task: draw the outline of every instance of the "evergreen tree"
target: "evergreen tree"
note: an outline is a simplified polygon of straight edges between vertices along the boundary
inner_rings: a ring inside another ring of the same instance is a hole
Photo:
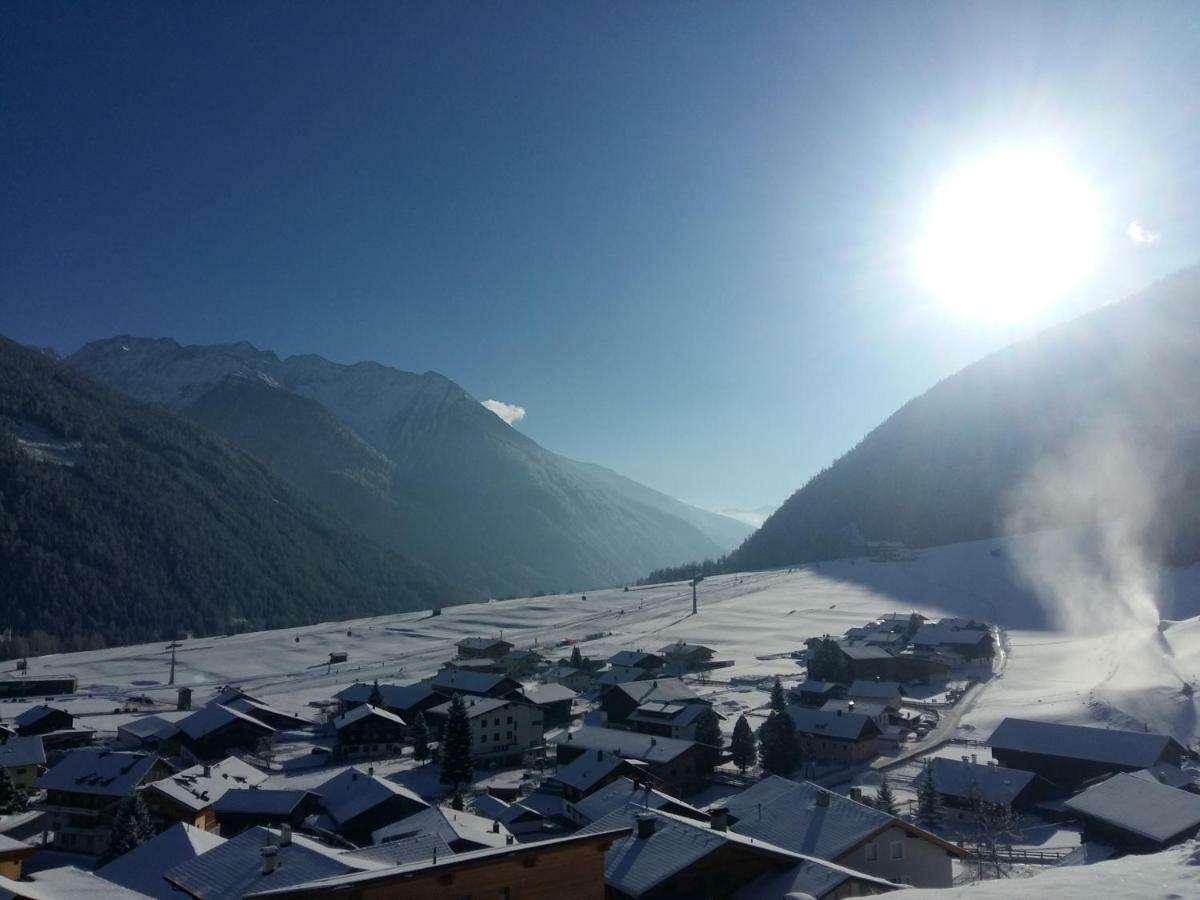
[[[718,716],[711,708],[707,708],[696,721],[695,741],[701,745],[701,752],[699,756],[699,765],[705,773],[710,772],[719,762],[724,741]]]
[[[25,793],[17,787],[7,768],[0,768],[0,814],[6,814],[22,812],[26,810],[28,805],[28,799]]]
[[[734,728],[731,741],[731,748],[733,761],[743,775],[751,767],[757,762],[758,751],[756,738],[744,714],[739,717]]]
[[[459,785],[472,779],[474,767],[470,756],[471,746],[470,724],[467,716],[465,702],[460,694],[455,694],[451,702],[441,741],[441,782],[445,784]]]
[[[774,712],[783,713],[786,709],[787,703],[785,694],[779,677],[776,676],[770,695],[770,707]]]
[[[570,666],[573,668],[580,669],[584,668],[584,663],[579,646],[577,644],[573,647],[570,659]]]
[[[464,811],[464,799],[461,790],[456,790],[451,800],[451,808],[456,811]]]
[[[367,701],[368,705],[379,708],[383,708],[383,696],[377,679],[376,679],[370,692]]]
[[[942,823],[943,817],[943,806],[941,796],[936,789],[931,765],[928,761],[917,783],[917,801],[916,820],[923,828],[934,829]]]
[[[773,774],[788,775],[799,763],[798,744],[793,720],[784,712],[772,711],[767,720],[762,727],[760,737],[760,759],[763,769]]]
[[[129,852],[155,836],[155,831],[149,811],[140,792],[136,793],[122,803],[113,818],[108,849],[104,857],[105,861],[112,860]]]
[[[419,762],[423,762],[430,757],[429,738],[429,732],[426,720],[423,713],[418,713],[414,720],[410,735],[413,743],[413,758]]]
[[[887,777],[885,774],[881,779],[874,802],[876,808],[893,816],[897,816],[899,811],[894,794],[891,788]]]

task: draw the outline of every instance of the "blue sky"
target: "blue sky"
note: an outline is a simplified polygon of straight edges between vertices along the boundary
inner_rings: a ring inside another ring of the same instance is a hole
[[[188,344],[247,340],[285,355],[300,352],[442,372],[477,395],[524,406],[521,429],[551,449],[613,468],[683,499],[713,507],[775,505],[911,397],[980,356],[1051,322],[1118,298],[1200,257],[1200,131],[1194,90],[1200,82],[1200,11],[1195,4],[853,3],[410,3],[12,3],[0,6],[0,332],[68,352],[89,340],[119,333],[173,337]],[[952,314],[913,277],[910,252],[928,196],[953,166],[1000,144],[1051,141],[1101,193],[1104,215],[1100,262],[1089,280],[1042,316],[1006,325]],[[1159,239],[1134,243],[1126,228],[1135,219]]]

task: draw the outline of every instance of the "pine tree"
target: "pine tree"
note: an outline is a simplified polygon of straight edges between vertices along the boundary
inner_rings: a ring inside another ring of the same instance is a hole
[[[17,787],[7,768],[0,768],[0,814],[6,814],[22,812],[27,809],[28,799],[25,793]]]
[[[367,700],[367,704],[378,708],[383,708],[383,696],[377,679],[376,679],[370,692]]]
[[[580,649],[578,645],[575,645],[572,650],[570,661],[570,667],[578,669],[584,668],[584,663]]]
[[[459,785],[472,779],[474,768],[470,755],[471,747],[470,723],[467,717],[465,704],[460,694],[455,694],[451,702],[441,741],[441,783]]]
[[[423,713],[418,713],[414,720],[410,734],[413,744],[413,758],[419,762],[423,762],[430,757],[429,740],[429,732],[426,720]]]
[[[758,755],[757,740],[744,714],[739,717],[734,728],[731,741],[731,748],[733,761],[743,775],[750,768],[756,763]]]
[[[710,708],[706,708],[697,720],[695,735],[695,741],[702,746],[698,761],[700,766],[705,773],[710,772],[719,762],[724,740],[721,730],[719,716]]]
[[[787,703],[783,688],[779,677],[776,676],[770,695],[770,707],[774,712],[783,713],[786,709]]]
[[[464,799],[461,790],[456,790],[451,800],[451,808],[456,811],[464,811]]]
[[[140,792],[136,793],[122,803],[113,818],[108,849],[104,859],[112,860],[129,852],[155,836],[155,831],[149,811]]]
[[[943,817],[943,806],[941,796],[937,790],[935,785],[931,763],[927,762],[923,772],[917,783],[917,801],[916,820],[923,828],[934,829],[942,823]]]
[[[767,720],[762,727],[760,737],[760,760],[763,769],[773,774],[786,775],[796,767],[799,761],[798,744],[793,720],[784,712],[772,711]]]
[[[874,802],[874,806],[878,809],[892,816],[898,816],[898,809],[895,797],[893,793],[886,775],[881,777],[881,779]]]

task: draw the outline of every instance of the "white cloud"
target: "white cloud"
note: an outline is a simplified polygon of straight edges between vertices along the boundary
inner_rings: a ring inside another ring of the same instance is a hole
[[[1133,243],[1141,245],[1147,245],[1155,243],[1159,238],[1160,235],[1147,229],[1143,224],[1136,220],[1132,220],[1127,227],[1126,232],[1129,238]]]
[[[514,425],[525,418],[526,412],[524,407],[493,399],[483,400],[482,405],[510,425]]]

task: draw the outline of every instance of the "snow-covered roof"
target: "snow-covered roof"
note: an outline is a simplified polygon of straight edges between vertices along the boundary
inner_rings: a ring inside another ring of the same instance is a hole
[[[661,665],[661,659],[657,655],[639,650],[622,650],[607,658],[610,665],[628,668],[651,668]]]
[[[226,791],[214,804],[214,810],[219,819],[222,815],[250,815],[287,816],[308,796],[314,792],[303,790],[291,790],[234,788]]]
[[[574,804],[575,811],[591,823],[629,804],[639,805],[652,809],[662,809],[707,822],[708,814],[682,801],[656,790],[638,786],[627,777],[621,777]]]
[[[1195,772],[1186,771],[1168,763],[1163,763],[1129,773],[1134,776],[1177,788],[1187,788],[1196,784]]]
[[[656,763],[669,762],[697,746],[693,741],[648,735],[634,732],[591,726],[585,726],[577,730],[554,738],[554,743],[562,747],[590,750],[599,750],[629,759],[636,759]]]
[[[525,822],[544,819],[544,815],[519,803],[509,803],[490,794],[482,794],[474,800],[474,811],[477,815],[492,820],[498,820],[503,824],[507,825],[518,822]]]
[[[65,866],[40,871],[30,876],[31,881],[17,881],[0,876],[0,892],[4,892],[6,896],[22,897],[31,900],[146,900],[147,895],[129,889],[101,877],[97,874],[71,866]]]
[[[364,703],[333,719],[334,728],[339,731],[352,724],[366,718],[378,718],[403,728],[406,724],[402,718],[384,709]]]
[[[405,787],[351,767],[323,783],[315,790],[320,796],[320,806],[337,825],[344,825],[374,807],[395,797],[403,797],[420,806],[428,805],[421,797]]]
[[[438,673],[427,681],[430,686],[441,693],[450,694],[458,692],[468,694],[483,695],[500,691],[507,692],[521,689],[520,683],[505,675],[461,670],[446,670]]]
[[[962,627],[954,622],[943,621],[938,623],[926,623],[921,625],[913,638],[913,643],[926,646],[951,645],[973,646],[990,637],[990,631],[983,629]]]
[[[879,731],[870,716],[858,712],[850,713],[840,713],[795,706],[788,706],[787,714],[795,724],[798,732],[818,736],[846,740],[859,740]]]
[[[682,641],[677,641],[664,646],[659,652],[665,656],[694,655],[698,654],[703,655],[711,655],[715,652],[712,648],[702,645],[689,643]]]
[[[675,726],[686,726],[692,723],[710,709],[706,704],[696,703],[656,702],[643,703],[628,716],[628,722],[642,722],[665,723]]]
[[[407,710],[437,693],[425,684],[406,685],[380,684],[379,688],[385,708]],[[374,685],[363,683],[355,683],[334,695],[335,699],[348,703],[366,703],[370,698]]]
[[[239,720],[249,724],[262,731],[264,735],[273,733],[274,729],[247,713],[217,704],[202,707],[175,724],[179,730],[188,737],[194,740],[201,739],[234,722]]]
[[[41,790],[51,790],[119,797],[130,796],[157,761],[157,757],[152,755],[91,749],[75,749],[68,753],[61,761],[38,778],[32,786]]]
[[[342,857],[348,862],[355,864],[372,863],[388,866],[398,866],[450,855],[454,853],[440,834],[433,833],[415,835],[381,844],[343,853]]]
[[[705,702],[679,678],[661,678],[659,679],[626,682],[613,686],[612,690],[621,691],[639,704],[653,701],[666,702],[674,701],[689,702]]]
[[[779,872],[768,872],[745,884],[734,893],[733,900],[760,900],[764,898],[804,898],[831,897],[838,888],[850,879],[869,884],[878,889],[877,893],[889,893],[897,888],[894,883],[823,860],[807,859]]]
[[[821,712],[836,714],[840,710],[844,716],[848,714],[860,714],[875,719],[886,714],[888,710],[888,706],[885,702],[849,698],[845,699],[828,699],[820,708]]]
[[[1164,753],[1175,741],[1169,735],[1010,718],[1004,719],[992,734],[987,743],[994,749],[1021,751],[1140,768],[1150,767],[1158,763]]]
[[[510,833],[504,825],[496,826],[492,819],[435,805],[377,830],[372,833],[372,839],[377,845],[422,834],[435,834],[448,844],[464,841],[484,847],[502,847],[507,844]]]
[[[498,638],[470,637],[458,641],[456,646],[467,649],[480,650],[485,650],[495,648],[500,646],[513,647],[511,643]]]
[[[579,694],[564,685],[548,683],[536,685],[525,690],[525,698],[536,705],[568,701],[573,701]]]
[[[585,792],[601,781],[615,770],[626,764],[626,760],[616,754],[600,751],[581,755],[555,772],[553,779],[569,787]]]
[[[891,681],[878,681],[854,680],[846,691],[847,697],[852,698],[887,700],[893,699],[898,695],[903,693],[903,689],[899,682]]]
[[[16,716],[13,721],[20,728],[28,727],[53,714],[72,715],[66,710],[41,704],[25,710]]]
[[[147,715],[120,725],[117,730],[142,740],[152,738],[165,739],[176,733],[178,730],[175,724],[157,715]]]
[[[257,718],[266,717],[267,720],[273,720],[281,726],[286,725],[295,728],[301,728],[311,726],[312,722],[306,718],[293,714],[251,697],[244,695],[232,699],[227,703],[222,704],[234,710],[246,713]]]
[[[955,759],[936,757],[931,761],[933,780],[938,793],[957,798],[970,799],[976,790],[984,802],[1008,805],[1038,776],[1030,772],[996,766],[982,765]]]
[[[1164,843],[1173,838],[1192,836],[1200,827],[1200,796],[1125,773],[1120,773],[1083,791],[1065,802],[1067,809],[1159,843]]]
[[[258,825],[214,848],[167,870],[164,877],[194,897],[207,898],[241,897],[250,892],[267,888],[281,888],[312,880],[353,871],[354,867],[338,859],[335,852],[294,834],[289,846],[279,846],[280,836]],[[267,875],[262,873],[262,847],[275,845],[277,864],[275,870]]]
[[[167,870],[223,844],[225,839],[214,833],[183,823],[177,823],[150,840],[97,870],[97,875],[118,885],[151,897],[173,900],[181,895],[162,877]]]
[[[843,654],[852,660],[860,661],[892,659],[895,655],[888,650],[878,646],[868,645],[856,645],[839,641],[838,645]]]
[[[793,689],[795,693],[826,694],[830,693],[841,686],[834,682],[830,682],[808,679],[798,685]]]
[[[464,703],[467,718],[469,719],[488,714],[510,705],[512,701],[499,698],[488,698],[469,696],[464,698]],[[435,717],[448,716],[452,701],[448,701],[428,710],[428,714]]]
[[[734,832],[768,841],[796,852],[824,859],[834,859],[896,820],[888,814],[808,782],[797,783],[773,774],[725,800],[724,804],[735,823],[730,826]]]
[[[0,740],[0,768],[9,768],[32,765],[45,765],[46,759],[42,736],[37,734],[32,736],[12,736]]]
[[[215,803],[228,791],[238,788],[248,788],[262,784],[269,776],[254,767],[235,757],[230,757],[208,766],[198,765],[147,785],[147,790],[157,791],[189,809],[200,810]]]

